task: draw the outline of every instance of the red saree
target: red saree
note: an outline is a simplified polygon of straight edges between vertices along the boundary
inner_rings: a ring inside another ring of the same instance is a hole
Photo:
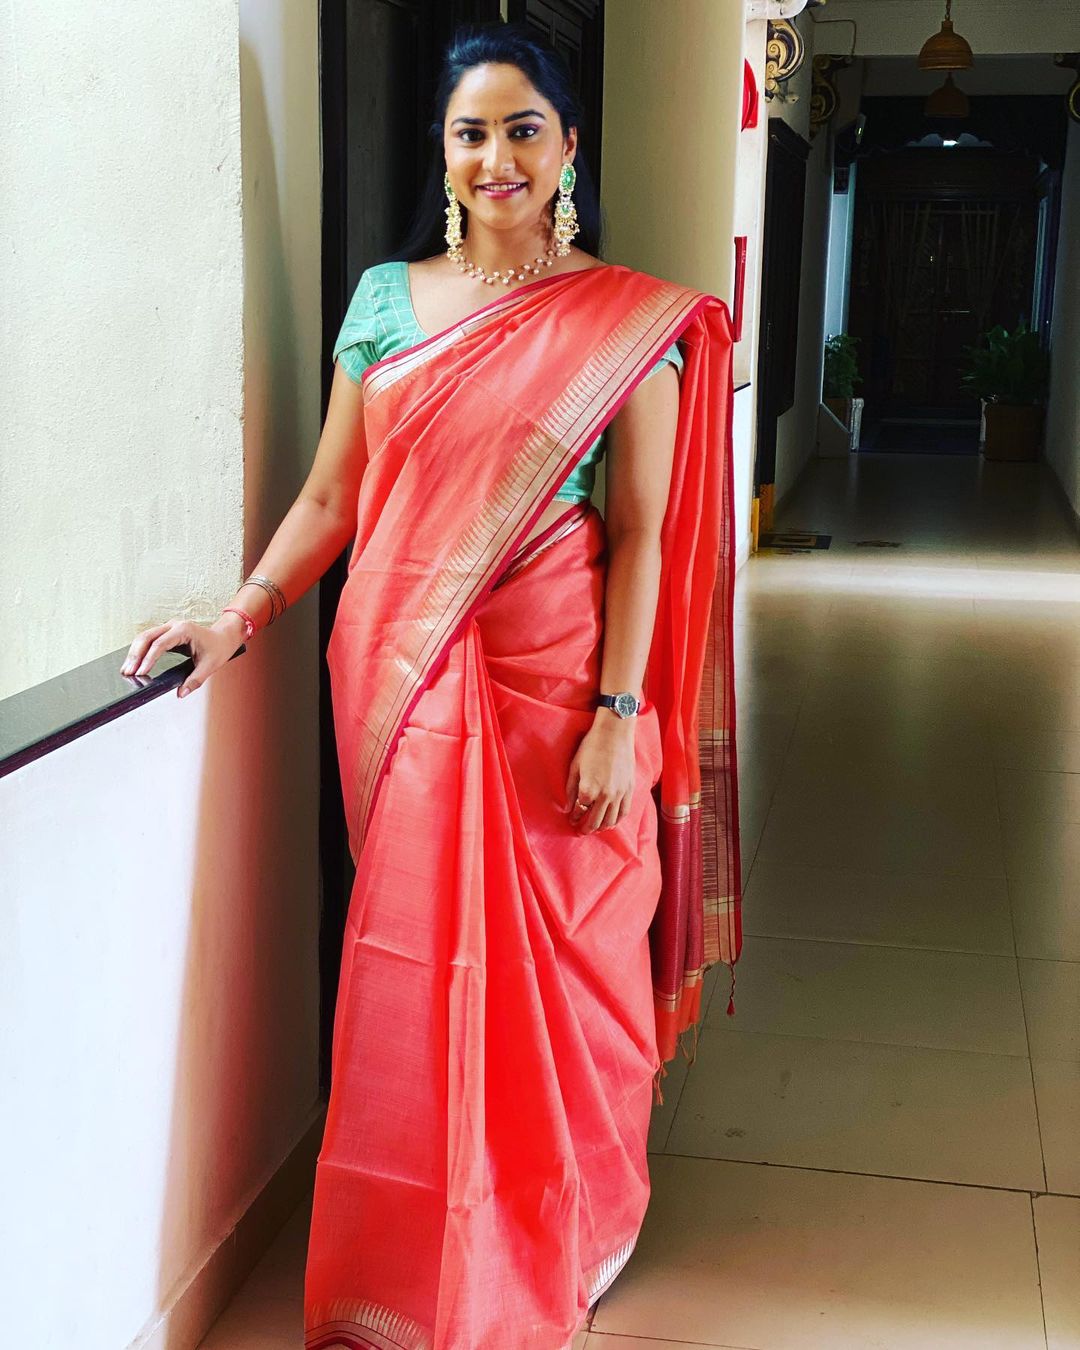
[[[328,652],[346,810],[357,873],[347,921],[332,1054],[333,1087],[317,1170],[305,1289],[306,1350],[562,1350],[632,1251],[649,1196],[645,1146],[654,1076],[699,1015],[702,972],[716,961],[735,962],[741,943],[730,626],[733,579],[730,330],[721,301],[622,267],[608,265],[536,281],[502,297],[446,332],[369,368],[363,380],[369,463],[360,493],[357,534]],[[535,541],[520,543],[585,450],[676,336],[685,350],[672,482],[663,530],[660,599],[635,742],[639,781],[631,812],[613,829],[580,836],[563,808],[568,763],[592,720],[603,643],[604,521],[591,503],[571,507]]]

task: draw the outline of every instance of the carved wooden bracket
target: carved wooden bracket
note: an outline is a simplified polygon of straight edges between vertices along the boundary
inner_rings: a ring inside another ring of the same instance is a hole
[[[783,86],[801,68],[805,55],[805,43],[792,20],[769,20],[767,36],[764,90],[766,99],[779,98],[783,101],[795,101],[797,96],[787,94]]]
[[[1054,55],[1054,63],[1059,66],[1073,69],[1076,73],[1076,79],[1065,95],[1066,106],[1069,115],[1072,120],[1080,122],[1080,53],[1059,53]]]
[[[853,60],[848,56],[816,55],[812,62],[812,83],[809,113],[809,128],[811,138],[815,137],[819,130],[828,123],[838,106],[839,98],[832,76],[834,72],[850,65]]]

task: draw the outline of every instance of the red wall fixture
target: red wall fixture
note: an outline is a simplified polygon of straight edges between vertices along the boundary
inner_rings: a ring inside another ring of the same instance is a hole
[[[758,106],[759,102],[757,84],[753,70],[748,60],[744,60],[743,101],[741,127],[742,131],[758,125]]]
[[[747,236],[737,236],[734,239],[735,257],[734,298],[732,320],[734,341],[739,342],[742,336],[745,280]]]

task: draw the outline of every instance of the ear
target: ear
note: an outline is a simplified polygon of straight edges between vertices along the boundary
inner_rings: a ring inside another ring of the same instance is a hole
[[[576,126],[572,126],[568,130],[564,138],[564,149],[568,158],[568,162],[572,162],[576,154],[578,139],[578,131]]]

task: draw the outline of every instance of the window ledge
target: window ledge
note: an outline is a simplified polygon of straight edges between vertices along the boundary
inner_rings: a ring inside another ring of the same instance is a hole
[[[178,687],[193,669],[193,659],[176,651],[166,653],[155,665],[159,673],[145,677],[122,676],[119,669],[129,649],[124,647],[12,696],[0,702],[0,778],[44,756],[50,752]],[[242,643],[232,660],[247,649]]]

